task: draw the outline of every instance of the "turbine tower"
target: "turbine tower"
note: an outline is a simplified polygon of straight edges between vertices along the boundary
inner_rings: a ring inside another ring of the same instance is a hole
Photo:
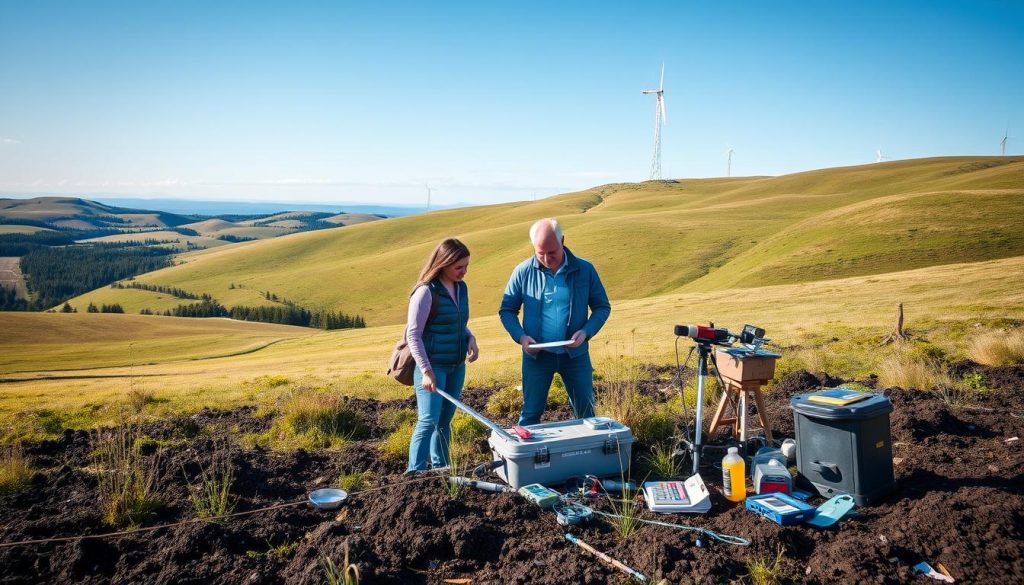
[[[727,159],[727,177],[731,177],[731,163],[734,152],[733,148],[729,148],[726,153]]]
[[[1001,150],[1001,156],[1006,156],[1006,147],[1008,140],[1008,127],[1004,134],[1004,136],[1000,142]]]
[[[656,95],[656,107],[654,145],[654,149],[650,172],[650,180],[661,180],[661,126],[666,120],[663,83],[664,79],[664,62],[661,71],[661,79],[658,89],[648,89],[642,90],[642,94],[652,94]]]
[[[426,211],[429,211],[431,207],[431,200],[432,190],[427,183],[425,186],[427,194]]]

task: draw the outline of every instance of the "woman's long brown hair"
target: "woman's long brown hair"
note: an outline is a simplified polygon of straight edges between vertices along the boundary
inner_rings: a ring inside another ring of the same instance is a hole
[[[456,263],[464,258],[469,257],[470,253],[467,247],[460,240],[453,238],[448,238],[438,244],[428,259],[421,272],[416,286],[428,284],[436,278],[443,269]]]

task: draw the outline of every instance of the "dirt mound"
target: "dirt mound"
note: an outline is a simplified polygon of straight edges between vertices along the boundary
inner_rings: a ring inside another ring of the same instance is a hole
[[[166,505],[142,524],[171,526],[116,537],[0,547],[0,583],[68,582],[237,583],[312,583],[325,581],[324,557],[340,563],[346,548],[367,583],[442,583],[444,579],[472,579],[473,583],[603,583],[619,581],[621,575],[566,541],[552,513],[543,511],[515,495],[465,490],[456,498],[449,497],[442,476],[402,476],[403,462],[381,456],[374,440],[355,442],[336,452],[236,450],[231,454],[236,512],[261,511],[218,522],[194,522],[185,476],[209,465],[218,446],[241,430],[260,431],[273,423],[249,408],[206,412],[151,424],[144,432],[158,439],[164,469],[158,484]],[[623,542],[606,518],[571,529],[579,538],[651,577],[675,583],[735,581],[747,572],[747,560],[773,558],[781,549],[783,571],[791,580],[809,583],[923,583],[909,568],[918,561],[941,562],[962,583],[1024,583],[1024,445],[1010,438],[1024,436],[1024,368],[970,367],[987,379],[989,390],[971,397],[969,405],[954,407],[939,394],[892,388],[884,391],[893,403],[891,422],[897,490],[888,497],[831,528],[781,527],[724,500],[718,492],[718,472],[711,466],[703,473],[715,503],[708,514],[695,516],[640,514],[642,518],[690,525],[751,540],[749,548],[724,544],[690,531],[647,525]],[[25,446],[31,465],[42,470],[29,490],[0,497],[0,542],[107,533],[97,502],[96,470],[90,467],[93,435],[69,430],[57,439]],[[794,371],[765,395],[776,438],[792,436],[792,413],[788,405],[792,395],[835,385],[835,379]],[[342,471],[371,471],[371,487],[353,494],[340,512],[317,511],[302,502],[309,490],[332,484]],[[413,406],[412,397],[391,403],[353,399],[372,427],[383,409]],[[493,389],[466,389],[464,399],[480,411]],[[665,385],[663,368],[651,368],[649,386]],[[614,512],[609,500],[593,501],[596,510]],[[567,406],[550,416],[567,416]]]

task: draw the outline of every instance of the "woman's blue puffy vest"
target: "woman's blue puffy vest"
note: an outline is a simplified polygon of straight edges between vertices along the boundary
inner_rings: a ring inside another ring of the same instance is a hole
[[[438,303],[434,317],[426,325],[423,335],[424,346],[431,364],[442,365],[457,365],[465,362],[468,342],[466,332],[469,311],[468,304],[468,288],[464,282],[456,283],[459,306],[457,307],[446,289],[438,278],[430,283],[433,301]]]

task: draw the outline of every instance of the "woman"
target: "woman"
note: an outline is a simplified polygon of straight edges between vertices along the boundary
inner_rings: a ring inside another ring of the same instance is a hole
[[[459,240],[450,238],[442,241],[428,258],[410,298],[407,322],[407,342],[417,366],[414,371],[414,384],[417,400],[418,418],[410,441],[408,473],[428,469],[428,458],[433,469],[449,466],[450,424],[455,412],[455,406],[436,392],[438,388],[457,398],[461,395],[465,374],[465,361],[475,362],[479,352],[475,338],[468,328],[468,290],[463,280],[467,271],[470,256],[468,248]]]

